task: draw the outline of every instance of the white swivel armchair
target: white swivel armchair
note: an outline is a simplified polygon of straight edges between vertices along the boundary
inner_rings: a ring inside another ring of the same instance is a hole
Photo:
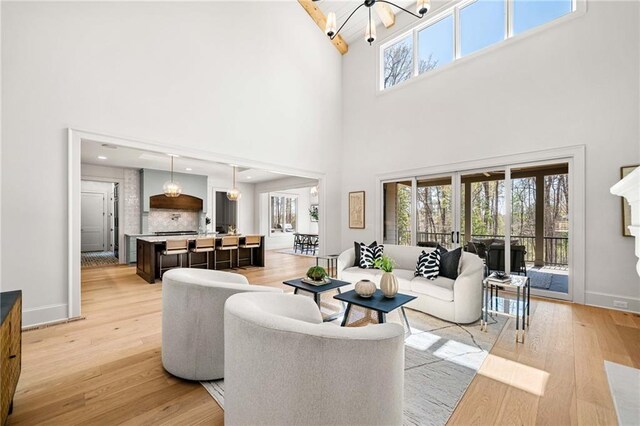
[[[329,323],[323,323],[318,307],[310,298],[298,294],[245,293],[231,296],[225,306],[225,425],[400,425],[403,417],[404,351],[404,331],[401,325],[388,323],[357,328],[345,328]]]
[[[250,285],[244,276],[233,273],[211,270],[182,268],[169,270],[163,276],[162,297],[163,301],[162,324],[162,362],[165,369],[170,373],[178,377],[190,380],[213,380],[223,378],[224,372],[224,326],[223,322],[224,304],[231,295],[243,292],[283,292],[280,289]]]

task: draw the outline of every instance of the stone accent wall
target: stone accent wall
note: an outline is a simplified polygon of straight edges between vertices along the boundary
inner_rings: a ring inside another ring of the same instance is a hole
[[[124,189],[120,202],[123,203],[124,213],[124,234],[137,234],[141,232],[140,226],[141,220],[140,186],[140,175],[138,169],[124,169]]]

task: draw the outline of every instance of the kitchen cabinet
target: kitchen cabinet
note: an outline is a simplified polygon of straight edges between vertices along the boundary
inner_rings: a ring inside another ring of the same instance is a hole
[[[140,169],[140,178],[141,198],[142,212],[148,213],[150,209],[150,197],[154,195],[163,194],[163,184],[170,179],[170,172],[151,169]],[[206,213],[208,204],[207,183],[207,176],[178,173],[174,173],[174,181],[180,183],[183,189],[182,193],[188,195],[199,198],[203,200],[203,212]]]

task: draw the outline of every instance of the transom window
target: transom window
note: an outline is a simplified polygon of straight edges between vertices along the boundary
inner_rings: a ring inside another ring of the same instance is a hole
[[[381,48],[380,63],[381,73],[380,88],[383,90],[448,64],[460,58],[476,52],[568,14],[576,9],[576,0],[465,0],[440,12],[424,24],[386,43]]]

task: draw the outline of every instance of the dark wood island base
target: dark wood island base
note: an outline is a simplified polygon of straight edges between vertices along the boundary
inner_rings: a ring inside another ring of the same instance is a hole
[[[137,274],[149,283],[154,283],[160,276],[158,257],[165,248],[167,239],[187,239],[191,249],[195,244],[196,235],[191,236],[171,237],[138,237],[136,242],[137,252]],[[230,256],[234,267],[242,267],[251,266],[264,267],[264,236],[261,236],[260,247],[249,249],[240,248],[239,256],[240,260],[239,265],[236,264],[236,250],[216,250],[214,263],[214,252],[209,253],[209,269],[216,270],[229,269]],[[182,255],[182,264],[185,268],[189,265],[187,256],[191,256],[193,265],[204,264],[199,268],[204,268],[207,261],[207,253],[191,253]],[[172,255],[163,257],[163,269],[180,266],[180,255]],[[217,236],[216,241],[216,248],[221,244],[221,237]],[[244,244],[245,236],[240,236],[240,245]],[[208,236],[201,236],[198,238],[205,238]]]

